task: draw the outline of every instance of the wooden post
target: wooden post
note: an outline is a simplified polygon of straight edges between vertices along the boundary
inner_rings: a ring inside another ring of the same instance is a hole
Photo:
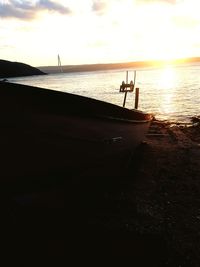
[[[136,88],[135,95],[135,109],[138,109],[139,95],[139,88]]]
[[[135,88],[136,75],[136,69],[134,72],[134,86]]]
[[[124,97],[123,107],[125,107],[125,104],[127,95],[127,91],[126,90]],[[126,73],[126,84],[128,84],[128,70]]]

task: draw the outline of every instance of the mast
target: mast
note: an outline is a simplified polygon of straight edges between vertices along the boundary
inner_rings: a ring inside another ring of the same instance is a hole
[[[59,53],[58,55],[58,66],[60,69],[61,74],[63,71],[60,58]]]

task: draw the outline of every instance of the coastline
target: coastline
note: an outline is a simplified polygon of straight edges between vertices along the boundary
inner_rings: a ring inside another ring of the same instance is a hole
[[[77,65],[63,65],[62,68],[62,72],[66,73],[81,72],[99,71],[114,70],[120,69],[139,68],[157,68],[169,66],[178,66],[192,64],[199,64],[200,60],[200,58],[196,57],[198,58],[193,58],[181,59],[173,61],[164,61],[160,60],[150,61],[142,61],[128,62],[108,63],[85,64]],[[57,67],[59,66],[38,66],[37,68],[46,73],[52,74],[55,73],[59,73],[61,69]]]

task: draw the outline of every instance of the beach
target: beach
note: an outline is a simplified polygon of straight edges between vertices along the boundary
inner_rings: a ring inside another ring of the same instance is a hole
[[[26,192],[14,192],[2,191],[1,197],[2,227],[2,234],[3,250],[8,257],[7,261],[21,262],[21,266],[59,266],[64,263],[73,266],[84,264],[95,266],[112,266],[116,264],[138,266],[199,266],[200,260],[199,246],[200,240],[199,234],[200,212],[200,185],[199,181],[200,173],[199,124],[191,127],[178,126],[170,123],[155,120],[142,144],[133,152],[132,156],[124,166],[121,174],[104,177],[95,176],[81,180],[76,177],[72,179],[63,179],[45,187],[35,188]]]
[[[198,248],[199,246],[199,190],[200,164],[199,135],[200,137],[199,127],[185,127],[181,128],[170,124],[164,124],[157,122],[151,129],[142,149],[140,163],[140,167],[137,174],[131,191],[128,195],[135,205],[136,209],[137,219],[130,222],[130,228],[134,226],[140,233],[158,236],[164,243],[163,251],[164,258],[159,258],[165,261],[158,266],[199,266],[200,261]],[[156,263],[151,266],[157,266]]]

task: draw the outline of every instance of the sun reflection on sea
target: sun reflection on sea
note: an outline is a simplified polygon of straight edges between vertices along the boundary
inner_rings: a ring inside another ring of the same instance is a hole
[[[176,78],[176,73],[174,68],[170,66],[168,66],[163,69],[162,69],[159,81],[159,87],[165,90],[173,88],[175,86]]]
[[[176,83],[176,73],[175,69],[171,66],[168,66],[163,69],[162,69],[160,77],[158,82],[159,90],[163,92],[160,92],[160,108],[162,112],[169,114],[169,113],[173,113],[176,109],[176,104],[174,100],[174,90]]]

